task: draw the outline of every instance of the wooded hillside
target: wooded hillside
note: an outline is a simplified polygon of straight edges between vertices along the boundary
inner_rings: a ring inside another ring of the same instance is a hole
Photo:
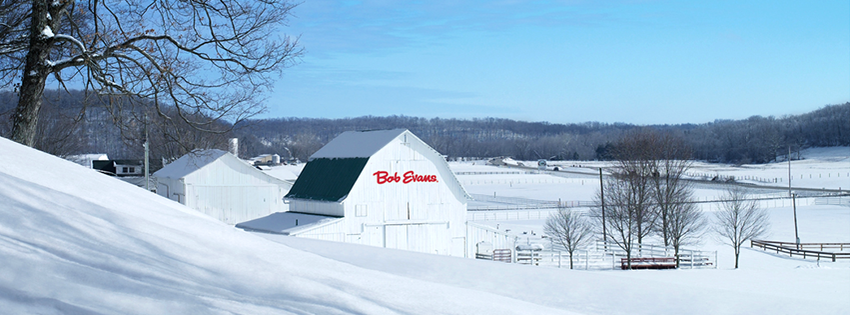
[[[584,160],[607,159],[613,144],[626,131],[636,128],[652,128],[682,137],[693,150],[695,159],[729,163],[763,163],[783,159],[790,146],[793,151],[808,147],[850,146],[850,102],[839,105],[828,105],[806,114],[778,118],[757,116],[741,120],[721,120],[700,124],[638,126],[633,124],[589,122],[565,124],[519,121],[500,118],[463,119],[425,118],[402,116],[377,117],[369,116],[339,119],[295,118],[253,119],[238,125],[235,132],[207,135],[185,128],[155,122],[155,114],[148,127],[156,164],[178,157],[193,149],[211,147],[226,149],[226,138],[239,137],[241,156],[246,157],[275,152],[285,158],[293,157],[303,161],[342,131],[407,128],[438,151],[450,157],[479,157],[510,156],[516,159]],[[88,153],[106,153],[113,158],[142,158],[141,143],[144,138],[143,123],[138,123],[138,130],[119,129],[113,122],[124,117],[115,117],[96,101],[80,92],[45,91],[45,108],[40,118],[40,128],[36,147],[51,154],[64,155]],[[16,102],[16,94],[0,91],[0,134],[7,136],[11,114]]]

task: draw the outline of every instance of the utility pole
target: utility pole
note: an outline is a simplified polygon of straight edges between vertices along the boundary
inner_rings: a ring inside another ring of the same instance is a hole
[[[600,166],[599,170],[600,188],[600,197],[602,214],[603,236],[603,240],[606,244],[607,247],[607,236],[605,220],[605,215],[604,194],[604,189],[603,180],[602,169]]]
[[[791,184],[791,147],[789,144],[788,151],[788,158],[787,156],[788,162],[788,175],[789,179],[788,182],[789,192],[789,196],[793,196]]]
[[[145,140],[143,145],[144,149],[144,163],[145,183],[146,191],[150,192],[149,169],[149,151],[148,132],[148,128],[147,124],[148,124],[147,114],[145,114]]]
[[[792,193],[792,201],[794,218],[795,234],[796,243],[796,247],[799,251],[800,247],[800,239],[798,235],[797,219],[796,212],[796,193]]]

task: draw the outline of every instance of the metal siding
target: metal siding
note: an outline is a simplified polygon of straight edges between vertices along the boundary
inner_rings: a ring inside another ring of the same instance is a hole
[[[514,250],[517,244],[518,239],[516,236],[512,236],[488,226],[477,224],[472,222],[468,222],[468,231],[467,233],[468,237],[466,247],[467,257],[475,257],[476,245],[480,242],[487,242],[493,245],[493,249],[509,249]]]
[[[337,159],[321,158],[310,160],[305,166],[286,198],[303,199],[338,202],[342,200],[349,192],[356,181],[368,160],[368,158],[341,158]]]
[[[342,204],[335,202],[314,201],[308,200],[293,199],[289,201],[289,207],[290,211],[304,213],[334,216],[342,217],[345,213]]]
[[[440,155],[409,132],[404,132],[368,159],[343,201],[339,202],[329,202],[292,199],[289,204],[292,211],[344,216],[339,225],[297,235],[316,238],[322,237],[368,245],[463,257],[466,234],[466,194]],[[398,172],[400,177],[409,169],[420,175],[437,175],[438,183],[420,182],[405,184],[395,183],[377,184],[374,172],[386,171],[392,174]],[[358,217],[355,212],[358,206],[365,207],[366,215]],[[403,141],[407,135],[407,144]]]
[[[331,224],[324,225],[317,228],[293,234],[293,236],[303,237],[307,238],[323,240],[342,242],[346,242],[346,236],[344,232],[345,224],[344,219],[343,219]]]
[[[178,194],[183,195],[184,191],[182,183],[179,179],[161,178],[157,178],[157,194],[172,200],[180,202],[186,204],[176,197],[175,193]]]
[[[234,157],[227,155],[222,156],[204,167],[188,175],[184,178],[186,193],[186,205],[226,223],[233,224],[261,217],[276,212],[288,211],[287,205],[277,200],[282,199],[289,184],[262,173]]]
[[[439,169],[440,165],[436,165],[417,150],[417,146],[403,143],[403,136],[394,140],[370,158],[344,203],[347,231],[361,230],[363,224],[382,224],[386,222],[410,221],[408,225],[385,225],[386,247],[430,253],[447,254],[458,256],[464,255],[462,246],[452,246],[453,239],[465,239],[466,204],[456,199],[448,181],[444,179]],[[386,171],[391,175],[397,172],[400,177],[409,169],[420,175],[437,175],[438,183],[418,182],[406,184],[393,183],[377,184],[374,173],[378,171]],[[361,236],[361,242],[376,246],[374,238],[382,233],[372,230],[367,237]],[[354,211],[357,204],[367,205],[367,217],[356,217]],[[408,142],[419,140],[409,137]],[[431,222],[425,224],[415,222]],[[428,154],[435,152],[424,152]]]

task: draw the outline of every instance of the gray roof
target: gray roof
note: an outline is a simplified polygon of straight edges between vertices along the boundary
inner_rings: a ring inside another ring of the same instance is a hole
[[[348,131],[341,134],[335,138],[311,156],[310,159],[323,158],[328,158],[332,159],[339,158],[369,158],[407,130],[408,129],[394,129],[390,130],[360,131]]]
[[[339,217],[292,212],[277,212],[264,217],[236,224],[236,227],[248,231],[252,231],[276,234],[281,234],[288,235],[292,232],[299,230],[310,225],[324,223],[339,219]]]
[[[208,150],[197,150],[185,155],[164,167],[153,174],[155,177],[164,178],[180,179],[211,163],[229,152],[216,149],[210,149]]]

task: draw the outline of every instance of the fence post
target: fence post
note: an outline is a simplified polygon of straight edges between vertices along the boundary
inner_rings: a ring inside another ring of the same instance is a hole
[[[586,266],[585,270],[589,270],[589,253],[586,249],[585,252],[585,256]]]
[[[696,260],[696,254],[695,256],[693,249],[691,252],[691,269],[694,269],[694,260]]]

